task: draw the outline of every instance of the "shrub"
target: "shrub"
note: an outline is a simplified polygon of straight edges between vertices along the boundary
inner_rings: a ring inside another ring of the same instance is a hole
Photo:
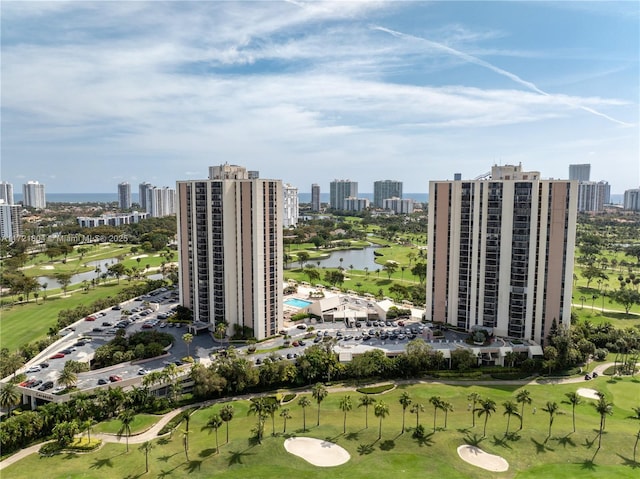
[[[288,393],[284,395],[281,402],[284,404],[290,402],[295,399],[297,395],[293,393]]]

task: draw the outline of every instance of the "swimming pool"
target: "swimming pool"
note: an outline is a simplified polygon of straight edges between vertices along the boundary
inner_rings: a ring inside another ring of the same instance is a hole
[[[304,308],[312,304],[312,302],[295,298],[291,298],[284,301],[284,304],[294,307],[300,308]]]

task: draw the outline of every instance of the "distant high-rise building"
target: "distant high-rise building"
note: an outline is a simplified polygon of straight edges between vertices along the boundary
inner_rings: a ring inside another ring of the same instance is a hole
[[[223,165],[210,169],[210,179],[177,181],[178,207],[178,231],[179,283],[181,304],[191,309],[196,320],[207,323],[212,332],[219,323],[226,323],[229,334],[240,329],[249,332],[259,340],[277,334],[281,328],[283,315],[283,193],[281,180],[249,179],[245,169],[237,166]]]
[[[140,220],[145,219],[149,217],[149,213],[133,211],[134,212],[114,215],[115,214],[106,214],[96,217],[78,217],[76,218],[78,225],[84,228],[92,228],[100,226],[119,226],[129,224],[134,224],[140,222]]]
[[[397,214],[409,214],[413,213],[414,205],[414,201],[411,199],[389,198],[383,200],[383,204],[382,208],[386,210],[390,210]]]
[[[358,197],[358,183],[347,180],[338,180],[336,179],[330,183],[330,207],[339,210],[344,210],[345,206],[344,199],[351,197]]]
[[[13,205],[5,203],[4,200],[0,200],[0,238],[3,239],[13,240],[18,236],[22,235],[23,231],[22,228],[21,215],[22,207],[19,205]]]
[[[151,217],[162,217],[171,215],[176,213],[176,193],[175,189],[167,187],[152,187],[147,190],[147,211]]]
[[[604,205],[610,203],[610,185],[605,181],[596,182],[594,181],[580,181],[578,184],[578,212],[597,212],[604,211]]]
[[[569,166],[569,180],[590,181],[590,172],[591,164],[574,164]]]
[[[4,182],[0,182],[0,200],[4,200],[5,204],[9,205],[13,205],[14,203],[13,185],[10,183],[2,181]]]
[[[623,207],[626,210],[636,211],[640,211],[640,188],[636,189],[625,190],[624,194]]]
[[[126,182],[118,183],[118,196],[119,208],[124,210],[131,208],[132,203],[131,198],[131,188],[130,184]]]
[[[427,319],[453,325],[469,331],[479,327],[490,328],[494,333],[542,343],[548,335],[554,321],[568,328],[570,324],[572,284],[577,211],[577,181],[540,179],[540,172],[523,172],[521,166],[493,166],[490,179],[477,180],[431,181],[429,189],[427,287]]]
[[[403,194],[403,184],[401,181],[389,180],[374,181],[374,206],[378,208],[383,208],[383,200],[390,198],[402,198]]]
[[[283,227],[287,228],[297,226],[299,214],[299,209],[298,188],[288,184],[284,184],[283,187]]]
[[[344,210],[349,211],[353,211],[357,212],[367,210],[370,206],[370,200],[366,198],[349,197],[344,199]]]
[[[138,202],[140,207],[144,211],[149,212],[148,205],[147,206],[149,190],[153,187],[150,183],[144,182],[139,184],[139,198]]]
[[[23,205],[29,207],[40,209],[46,208],[45,184],[41,184],[37,181],[29,181],[25,184],[23,184]]]
[[[314,211],[320,211],[321,206],[320,193],[320,187],[319,185],[314,183],[311,187],[311,210]]]

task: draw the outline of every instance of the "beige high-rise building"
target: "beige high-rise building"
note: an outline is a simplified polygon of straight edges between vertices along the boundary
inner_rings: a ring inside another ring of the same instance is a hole
[[[429,237],[427,275],[427,319],[446,323],[469,330],[478,327],[492,328],[495,334],[543,343],[555,318],[559,325],[570,326],[571,295],[576,227],[578,182],[565,180],[541,180],[539,172],[523,172],[521,166],[493,166],[490,179],[476,180],[431,181],[429,192]]]
[[[283,219],[283,192],[281,180],[250,178],[245,168],[233,165],[209,168],[209,180],[177,181],[179,282],[181,304],[191,309],[196,320],[209,323],[212,331],[219,322],[226,322],[228,334],[233,334],[237,328],[251,329],[257,340],[277,334],[282,325],[283,311]]]

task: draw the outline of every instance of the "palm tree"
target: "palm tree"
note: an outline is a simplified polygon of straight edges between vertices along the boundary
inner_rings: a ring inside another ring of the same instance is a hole
[[[8,409],[8,415],[10,418],[11,414],[12,407],[19,403],[22,395],[15,385],[14,383],[4,383],[0,392],[0,407]]]
[[[121,427],[118,432],[118,436],[125,435],[126,443],[126,452],[129,452],[129,447],[128,440],[131,433],[131,425],[135,418],[134,412],[130,409],[126,409],[120,413],[118,417],[121,423]]]
[[[403,411],[402,418],[402,429],[401,434],[403,434],[405,430],[405,415],[407,407],[412,403],[412,401],[408,393],[407,392],[403,392],[399,400],[399,401],[402,406]]]
[[[532,399],[528,390],[524,389],[518,392],[516,396],[516,400],[518,403],[522,403],[522,410],[520,418],[520,426],[519,430],[523,429],[523,421],[524,415],[525,405],[529,405],[532,403]]]
[[[473,392],[469,394],[467,398],[470,403],[471,407],[470,407],[472,415],[472,427],[475,427],[475,416],[476,404],[481,398],[480,394],[476,392]]]
[[[93,418],[90,418],[82,422],[82,425],[83,429],[87,434],[88,442],[91,443],[91,432],[96,422]]]
[[[215,415],[211,416],[206,425],[206,427],[215,431],[216,441],[216,454],[219,454],[218,430],[222,426],[223,422],[222,418],[217,414],[213,414]]]
[[[510,419],[513,414],[517,417],[521,417],[518,411],[518,407],[516,403],[510,400],[503,403],[504,411],[503,415],[507,415],[508,419],[506,428],[505,435],[509,434]]]
[[[640,440],[640,431],[639,429],[635,436],[635,441],[633,451],[633,458],[634,464],[636,461],[636,455],[638,443]]]
[[[480,407],[476,409],[478,417],[485,416],[484,426],[483,433],[483,437],[486,437],[486,428],[488,420],[492,413],[496,412],[496,404],[494,400],[490,399],[479,399]]]
[[[573,430],[574,434],[576,431],[575,416],[575,409],[577,405],[581,404],[581,399],[579,395],[574,391],[575,392],[569,392],[564,395],[568,398],[568,402],[572,405],[572,416]]]
[[[378,441],[381,437],[381,433],[382,421],[389,413],[389,406],[382,401],[380,401],[375,404],[374,411],[374,415],[379,418],[379,432]]]
[[[58,383],[62,385],[66,388],[74,387],[77,382],[77,375],[71,370],[67,368],[63,368],[58,377]]]
[[[140,445],[138,449],[145,454],[145,473],[149,473],[149,462],[148,457],[150,452],[153,448],[154,447],[152,442],[151,441],[147,441]]]
[[[368,428],[368,407],[371,405],[375,404],[376,400],[372,397],[364,393],[361,397],[360,395],[358,407],[365,407],[365,428]]]
[[[441,405],[441,409],[445,412],[445,418],[444,427],[446,430],[447,426],[448,412],[453,412],[454,409],[452,404],[450,402],[446,401],[442,401]]]
[[[419,418],[420,412],[424,412],[424,405],[420,403],[414,403],[411,408],[410,411],[412,414],[416,414],[416,429],[419,425]]]
[[[230,404],[225,404],[220,411],[220,417],[226,424],[226,443],[230,442],[229,441],[229,422],[233,419],[234,413],[234,407]]]
[[[600,417],[599,439],[597,452],[601,446],[601,442],[602,434],[604,430],[606,417],[608,415],[612,415],[613,411],[613,403],[607,401],[605,395],[599,392],[599,400],[594,406]]]
[[[304,396],[298,401],[298,405],[303,408],[303,432],[307,431],[306,430],[306,408],[310,406],[311,402],[308,397]]]
[[[186,333],[182,335],[182,339],[185,343],[187,347],[187,356],[189,359],[190,355],[189,347],[193,339],[193,334],[189,333]]]
[[[558,412],[559,408],[558,404],[556,402],[548,401],[547,400],[546,406],[542,408],[542,410],[548,413],[550,417],[549,418],[549,426],[547,439],[551,436],[551,430],[552,426],[555,416]]]
[[[328,394],[327,389],[321,383],[317,383],[312,389],[312,396],[316,401],[318,405],[317,418],[317,427],[320,423],[320,406],[321,402],[325,399]]]
[[[287,420],[293,418],[290,414],[290,410],[287,408],[283,408],[280,413],[279,415],[283,418],[283,434],[287,434],[286,433]]]
[[[340,401],[339,406],[341,410],[342,410],[344,414],[343,423],[343,434],[347,433],[346,432],[346,425],[347,413],[352,410],[353,405],[349,395],[345,395]]]
[[[436,431],[436,427],[437,411],[439,409],[442,407],[442,401],[440,397],[438,396],[432,396],[429,400],[429,401],[434,407],[434,418],[433,429],[434,433]]]
[[[251,400],[251,404],[249,410],[249,414],[254,414],[257,418],[257,428],[256,428],[258,443],[261,444],[262,434],[263,429],[264,425],[264,421],[268,410],[268,403],[266,397],[259,397]]]
[[[275,436],[275,415],[276,411],[280,408],[280,403],[276,401],[270,401],[267,405],[266,412],[271,416],[272,422],[272,436]]]

